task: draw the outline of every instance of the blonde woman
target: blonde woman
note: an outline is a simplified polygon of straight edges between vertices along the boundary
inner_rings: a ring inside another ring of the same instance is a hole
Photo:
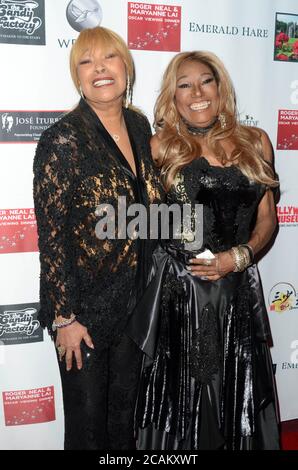
[[[134,74],[132,58],[123,40],[115,33],[105,28],[98,27],[82,31],[73,46],[70,58],[71,77],[82,98],[77,106],[43,134],[38,145],[34,165],[34,196],[39,238],[41,270],[40,281],[40,322],[55,337],[61,375],[65,417],[65,449],[134,449],[133,416],[141,356],[136,346],[123,332],[129,315],[141,291],[150,249],[150,242],[118,236],[117,232],[106,238],[98,236],[97,225],[105,214],[101,205],[114,208],[116,218],[119,197],[125,197],[127,206],[136,203],[147,205],[158,198],[158,181],[151,161],[150,144],[151,130],[147,119],[130,105]]]
[[[279,445],[273,375],[268,340],[270,336],[266,310],[254,259],[272,238],[276,225],[276,213],[272,189],[278,186],[273,170],[271,144],[265,132],[260,129],[243,126],[238,120],[233,86],[222,62],[211,52],[185,52],[175,56],[166,69],[155,109],[156,134],[152,139],[153,156],[161,172],[162,181],[167,193],[168,204],[178,204],[183,212],[185,205],[192,208],[190,221],[184,223],[177,238],[177,225],[170,238],[162,241],[156,250],[147,290],[129,326],[129,332],[146,354],[143,366],[136,413],[136,425],[139,449],[277,449]],[[202,205],[202,232],[195,228],[201,213],[194,204]]]

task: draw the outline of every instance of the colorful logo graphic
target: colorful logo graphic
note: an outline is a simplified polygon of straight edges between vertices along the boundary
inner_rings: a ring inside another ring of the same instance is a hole
[[[44,0],[33,1],[23,0],[0,0],[0,42],[5,43],[17,44],[40,45],[45,45],[45,23]]]
[[[53,421],[56,419],[55,415],[54,386],[28,390],[6,391],[2,392],[4,409],[5,425],[8,426],[14,426],[31,424],[42,423]]]
[[[35,213],[33,208],[26,208],[24,209],[0,209],[0,255],[6,253],[37,252],[38,250],[37,231]]]
[[[0,306],[0,339],[5,345],[30,343],[43,341],[43,331],[37,318],[37,314],[39,306],[38,302],[31,304],[24,304]]]
[[[97,0],[71,0],[67,7],[66,13],[67,19],[71,27],[75,30],[79,32],[86,28],[92,28],[100,25],[102,20],[102,8]]]
[[[130,49],[160,51],[180,51],[181,35],[181,6],[153,4],[128,2],[128,45]]]
[[[43,131],[62,118],[65,113],[65,110],[51,111],[22,111],[0,110],[0,143],[36,143],[39,139]]]
[[[279,61],[298,62],[298,14],[276,13],[275,36],[274,60]]]
[[[278,313],[283,313],[283,312],[298,308],[298,299],[295,288],[291,284],[287,283],[279,283],[273,286],[269,294],[269,305],[270,311],[274,311]]]
[[[279,110],[278,121],[277,147],[277,150],[298,150],[298,110],[294,109],[295,110]]]

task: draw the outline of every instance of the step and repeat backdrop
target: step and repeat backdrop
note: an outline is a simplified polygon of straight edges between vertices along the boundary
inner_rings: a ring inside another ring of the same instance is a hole
[[[0,449],[62,449],[64,428],[61,388],[54,346],[47,333],[41,329],[37,317],[39,305],[39,259],[35,218],[32,194],[32,166],[36,145],[42,132],[76,104],[79,98],[72,84],[68,66],[70,49],[81,29],[99,24],[115,30],[127,41],[135,62],[137,79],[134,94],[134,103],[143,110],[152,123],[154,105],[163,72],[170,59],[180,50],[212,50],[223,60],[232,77],[236,90],[241,121],[248,126],[258,126],[266,130],[274,144],[276,168],[281,182],[281,195],[278,205],[279,231],[274,244],[259,264],[274,342],[272,350],[282,420],[298,419],[298,243],[298,0],[185,0],[158,0],[143,2],[132,2],[125,0],[0,0],[0,43],[1,63],[0,86],[0,382]]]

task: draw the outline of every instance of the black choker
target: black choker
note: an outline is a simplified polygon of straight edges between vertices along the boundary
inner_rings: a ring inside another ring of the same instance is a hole
[[[215,125],[218,121],[218,117],[215,117],[214,119],[208,126],[204,127],[199,127],[193,126],[186,121],[186,120],[182,118],[182,120],[186,126],[188,133],[192,135],[204,135],[208,133]]]

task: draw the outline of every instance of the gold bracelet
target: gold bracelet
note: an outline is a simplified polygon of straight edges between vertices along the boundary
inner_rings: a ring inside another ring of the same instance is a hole
[[[235,268],[232,272],[241,272],[245,270],[251,263],[250,259],[250,255],[246,247],[237,246],[231,248],[231,253],[235,264]]]

